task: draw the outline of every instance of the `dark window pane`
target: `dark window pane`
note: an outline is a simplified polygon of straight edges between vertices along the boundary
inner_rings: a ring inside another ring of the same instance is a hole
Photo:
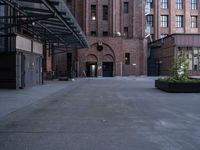
[[[125,53],[125,64],[129,65],[130,63],[130,53]]]
[[[128,38],[128,27],[124,27],[124,37],[127,38]]]
[[[91,31],[91,36],[96,36],[96,31]]]
[[[108,32],[106,31],[104,31],[103,34],[103,36],[108,36]]]
[[[108,7],[109,6],[105,5],[103,7],[103,20],[108,20]]]
[[[91,20],[95,21],[96,19],[96,5],[91,5]]]
[[[129,7],[128,9],[129,5],[128,2],[124,2],[124,13],[129,13]]]

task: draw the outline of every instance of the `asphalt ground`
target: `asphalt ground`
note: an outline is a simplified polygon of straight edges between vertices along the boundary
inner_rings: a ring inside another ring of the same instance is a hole
[[[131,77],[129,78],[108,78],[86,79],[79,79],[72,82],[62,82],[48,85],[49,89],[44,86],[38,86],[38,94],[32,89],[27,90],[28,95],[32,94],[29,98],[31,102],[22,105],[3,114],[0,118],[0,150],[200,150],[200,94],[184,93],[166,93],[154,88],[154,80],[150,78],[143,78]],[[13,97],[20,93],[11,91],[0,91],[0,93],[4,93],[3,98],[0,95],[0,101],[5,101],[6,97],[6,92],[8,97]],[[23,93],[19,98],[28,98]],[[58,90],[53,90],[55,86]],[[35,96],[37,100],[33,100]],[[12,103],[16,103],[13,99]],[[46,92],[49,94],[44,94]]]

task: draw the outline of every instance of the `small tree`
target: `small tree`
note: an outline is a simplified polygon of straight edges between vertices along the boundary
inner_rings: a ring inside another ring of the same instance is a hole
[[[173,66],[173,70],[174,78],[177,80],[183,80],[181,81],[189,79],[188,78],[188,74],[189,64],[186,58],[184,57],[186,56],[182,56],[178,57],[177,60],[176,58],[174,62],[175,62]]]

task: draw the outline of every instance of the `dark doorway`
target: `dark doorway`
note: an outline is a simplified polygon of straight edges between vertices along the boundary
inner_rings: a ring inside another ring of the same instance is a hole
[[[21,89],[25,88],[25,66],[26,62],[25,59],[25,55],[21,54],[21,88],[20,86]]]
[[[113,77],[113,62],[103,62],[103,77]]]
[[[148,76],[159,76],[160,74],[160,67],[159,60],[157,59],[148,59]]]
[[[73,71],[72,64],[72,53],[67,53],[67,76],[70,78],[72,78],[73,74],[72,76],[72,69]]]
[[[87,77],[97,77],[97,63],[95,62],[87,62],[86,65],[86,73]]]

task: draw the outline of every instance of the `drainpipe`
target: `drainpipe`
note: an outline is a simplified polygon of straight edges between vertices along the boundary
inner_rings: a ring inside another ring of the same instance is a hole
[[[120,69],[121,67],[120,72],[121,76],[123,76],[123,62],[120,62]]]

